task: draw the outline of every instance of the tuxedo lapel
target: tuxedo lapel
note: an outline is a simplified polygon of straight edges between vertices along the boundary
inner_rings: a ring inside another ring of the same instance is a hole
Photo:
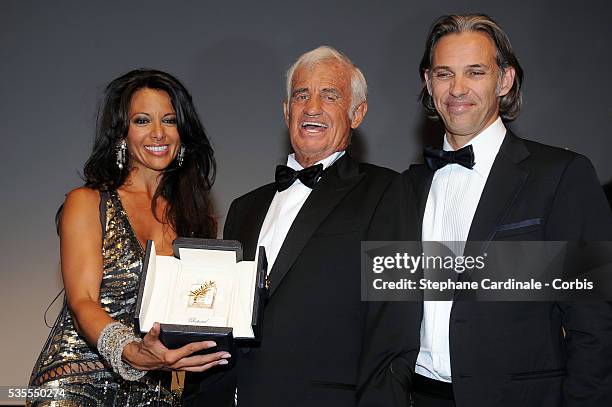
[[[478,255],[484,251],[494,236],[496,228],[500,225],[521,191],[528,176],[527,171],[518,164],[530,155],[522,140],[508,131],[505,139],[496,158],[492,167],[473,218],[464,251],[464,255]],[[460,276],[459,280],[466,280],[470,273],[468,272]]]
[[[468,235],[468,241],[488,241],[492,239],[496,228],[510,208],[521,190],[528,175],[527,171],[518,165],[522,161],[529,155],[528,151],[521,140],[508,131],[505,139],[495,160],[480,198]]]
[[[236,232],[238,241],[245,242],[245,247],[243,247],[245,259],[254,259],[256,251],[260,231],[270,205],[276,192],[275,184],[271,183],[263,187],[258,195],[253,199],[249,203],[248,213],[244,217],[245,223],[238,226]]]
[[[418,226],[419,228],[419,236],[422,236],[422,225],[427,202],[433,179],[434,172],[430,170],[427,166],[423,166],[422,170],[423,174],[420,181],[417,185],[418,213],[418,218],[420,221]]]
[[[358,165],[346,154],[327,170],[322,178],[316,185],[299,212],[288,232],[269,275],[269,295],[272,296],[309,240],[321,224],[348,193],[363,179],[364,175],[359,173]]]
[[[422,233],[422,225],[427,202],[430,189],[432,184],[434,173],[426,164],[412,164],[407,172],[408,178],[414,189],[410,192],[414,192],[416,198],[416,202],[418,219],[418,235],[420,240]]]

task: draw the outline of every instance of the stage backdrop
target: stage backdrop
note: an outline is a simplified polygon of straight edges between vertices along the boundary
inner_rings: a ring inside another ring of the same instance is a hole
[[[307,1],[234,1],[164,2],[150,1],[46,2],[2,1],[0,15],[0,129],[2,143],[0,212],[2,217],[0,306],[1,348],[0,386],[24,385],[49,330],[43,322],[43,311],[61,288],[58,245],[53,217],[65,194],[82,183],[79,174],[92,146],[97,105],[106,82],[135,67],[153,67],[173,73],[188,87],[214,146],[219,167],[213,195],[221,226],[231,200],[273,179],[274,167],[285,160],[289,149],[282,114],[285,71],[298,55],[324,43],[345,52],[363,71],[369,84],[369,110],[364,123],[354,138],[354,153],[364,160],[400,171],[419,160],[423,134],[439,131],[425,122],[417,97],[421,86],[417,71],[428,27],[439,14],[481,11],[494,16],[509,35],[526,73],[523,114],[510,126],[519,136],[581,152],[591,159],[603,184],[612,178],[611,142],[612,90],[610,78],[612,19],[610,2],[533,1],[526,3],[502,1]],[[48,311],[51,324],[61,305],[61,299]]]

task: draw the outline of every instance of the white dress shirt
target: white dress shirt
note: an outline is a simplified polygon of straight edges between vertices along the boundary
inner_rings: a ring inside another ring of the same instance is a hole
[[[280,192],[277,191],[271,203],[259,234],[257,247],[264,246],[268,263],[268,274],[272,268],[282,245],[291,226],[301,208],[312,191],[312,189],[306,186],[298,179],[287,189]],[[324,169],[330,166],[337,160],[344,155],[345,151],[340,151],[316,163],[315,165],[321,163]],[[296,160],[294,154],[289,154],[287,161],[287,166],[297,171],[304,169]]]
[[[422,225],[422,241],[457,242],[453,249],[456,255],[462,255],[474,215],[491,168],[506,134],[506,129],[499,116],[496,121],[466,144],[473,147],[475,162],[473,169],[468,169],[458,164],[449,164],[435,172],[427,200]],[[421,329],[421,343],[415,369],[416,373],[439,381],[452,382],[449,342],[449,325],[452,301],[425,301]],[[445,134],[443,150],[453,151]]]

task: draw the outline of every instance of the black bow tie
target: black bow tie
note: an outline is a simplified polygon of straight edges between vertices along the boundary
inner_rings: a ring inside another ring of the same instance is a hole
[[[299,172],[285,165],[277,165],[275,175],[276,187],[279,192],[286,190],[288,188],[298,179],[306,186],[312,189],[322,174],[323,172],[323,164],[319,164],[302,169]]]
[[[466,168],[471,169],[475,166],[475,161],[473,147],[469,145],[455,151],[446,151],[437,149],[430,147],[426,147],[424,150],[424,157],[427,164],[431,170],[435,171],[449,164],[458,164]]]

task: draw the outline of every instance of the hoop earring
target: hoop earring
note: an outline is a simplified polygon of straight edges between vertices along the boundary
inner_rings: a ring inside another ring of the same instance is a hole
[[[184,145],[181,145],[179,151],[177,155],[177,163],[180,168],[183,164],[185,152],[185,148]]]
[[[117,167],[121,170],[123,169],[126,162],[127,156],[127,144],[125,139],[122,139],[116,146],[116,161]]]

